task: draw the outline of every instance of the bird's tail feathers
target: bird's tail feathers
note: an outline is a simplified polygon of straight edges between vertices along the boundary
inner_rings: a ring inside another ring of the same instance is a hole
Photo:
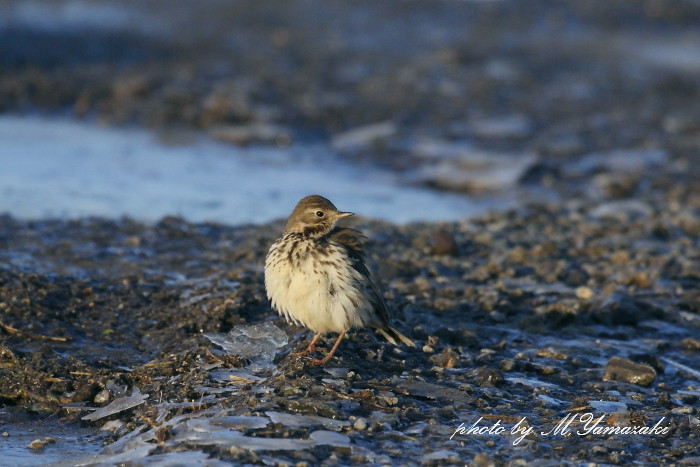
[[[377,329],[388,341],[394,345],[399,345],[397,339],[406,345],[411,347],[415,347],[413,341],[391,326],[388,326],[387,329]]]

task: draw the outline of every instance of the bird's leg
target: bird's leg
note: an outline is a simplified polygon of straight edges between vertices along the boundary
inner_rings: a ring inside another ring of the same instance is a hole
[[[336,341],[328,354],[323,358],[319,360],[311,360],[309,363],[313,365],[321,365],[327,362],[331,358],[338,347],[345,334],[346,331],[341,331]]]
[[[315,351],[315,343],[317,342],[321,335],[321,333],[316,333],[305,350],[301,352],[299,352],[291,353],[291,356],[300,356],[307,355]]]

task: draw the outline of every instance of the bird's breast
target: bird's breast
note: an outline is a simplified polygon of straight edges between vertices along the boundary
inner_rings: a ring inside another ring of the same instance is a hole
[[[354,326],[361,326],[368,305],[359,286],[360,281],[345,252],[342,248],[330,242],[322,242],[290,235],[278,240],[272,247],[266,260],[265,271],[265,283],[268,296],[274,308],[290,320],[303,325],[317,332],[339,332]]]

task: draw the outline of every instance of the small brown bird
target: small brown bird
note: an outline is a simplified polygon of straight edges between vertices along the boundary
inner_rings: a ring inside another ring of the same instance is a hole
[[[391,344],[398,345],[397,340],[409,346],[415,346],[411,340],[389,325],[387,309],[365,263],[363,248],[367,238],[355,229],[335,227],[336,222],[354,214],[350,212],[341,212],[326,198],[312,194],[300,200],[289,217],[281,238],[274,242],[267,255],[265,265],[265,287],[273,308],[289,321],[302,325],[316,332],[305,351],[292,355],[307,355],[315,350],[314,345],[323,333],[330,332],[340,333],[329,354],[319,360],[312,360],[312,364],[323,364],[331,358],[348,329],[370,326],[376,328]]]

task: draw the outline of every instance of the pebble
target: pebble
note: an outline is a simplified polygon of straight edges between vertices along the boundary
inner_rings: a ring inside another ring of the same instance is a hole
[[[504,379],[500,372],[497,370],[489,368],[485,366],[476,370],[474,376],[474,380],[476,384],[482,387],[493,387],[502,383]]]
[[[382,401],[386,404],[390,406],[394,405],[398,403],[398,399],[394,393],[390,391],[379,391],[376,396],[378,400]]]
[[[430,465],[439,464],[443,462],[447,462],[454,463],[459,462],[459,456],[456,452],[444,450],[440,450],[424,455],[421,459],[421,463],[425,465]]]
[[[506,372],[510,371],[514,368],[515,364],[514,360],[510,359],[504,359],[499,363],[499,367],[501,371],[505,371]]]
[[[441,353],[437,355],[431,356],[429,359],[430,362],[439,367],[447,369],[455,367],[456,364],[459,360],[459,355],[451,349],[447,348]]]
[[[451,234],[444,230],[440,230],[433,236],[433,243],[431,249],[431,254],[436,255],[446,255],[450,256],[456,254],[458,250],[458,245],[454,238]]]
[[[435,336],[444,341],[448,344],[454,346],[459,346],[464,345],[470,347],[476,347],[479,343],[478,337],[470,330],[463,328],[459,328],[441,327],[434,331]]]
[[[624,201],[611,201],[602,203],[590,211],[590,215],[595,218],[603,219],[607,219],[620,222],[627,222],[634,218],[643,217],[649,217],[653,211],[646,202],[631,200]]]
[[[495,463],[487,454],[483,453],[479,453],[474,456],[470,465],[476,467],[494,467]]]
[[[636,384],[642,386],[649,386],[656,377],[656,371],[649,365],[635,363],[627,359],[617,357],[613,357],[606,363],[603,379],[605,381],[621,381]]]
[[[354,423],[353,426],[356,430],[361,431],[365,430],[367,427],[367,423],[365,419],[363,418],[357,418]]]
[[[43,449],[46,443],[44,441],[37,439],[35,439],[26,446],[30,449],[36,450]]]
[[[109,390],[105,389],[103,389],[95,395],[94,399],[94,403],[100,405],[104,404],[110,400],[110,395]]]
[[[115,432],[123,427],[124,427],[125,423],[123,421],[117,420],[111,420],[102,425],[103,426],[99,429],[102,431],[111,431]]]
[[[681,342],[681,347],[686,350],[700,350],[700,340],[689,338],[684,338]]]
[[[607,449],[606,447],[600,445],[596,445],[591,448],[591,452],[594,454],[599,455],[606,454],[608,450]]]
[[[575,289],[576,297],[583,300],[588,300],[592,298],[593,296],[593,292],[589,287],[583,286],[581,286]]]

